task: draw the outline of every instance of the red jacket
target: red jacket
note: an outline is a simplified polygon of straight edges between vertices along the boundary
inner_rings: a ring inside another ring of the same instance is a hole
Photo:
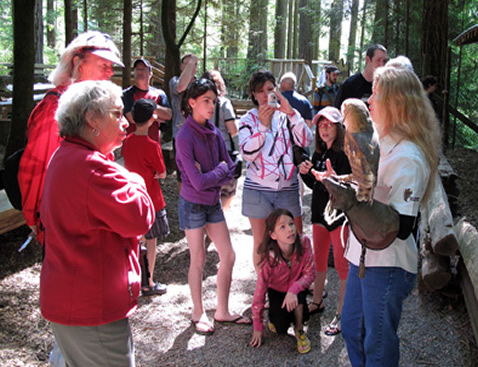
[[[29,117],[26,136],[28,141],[19,166],[18,180],[22,198],[22,209],[27,225],[37,225],[37,230],[39,221],[38,216],[40,202],[47,166],[52,154],[59,146],[61,139],[55,118],[55,114],[58,106],[59,94],[62,94],[66,88],[61,86],[51,90],[34,109]]]
[[[41,216],[45,231],[45,256],[40,279],[40,305],[42,314],[47,320],[64,325],[83,326],[100,325],[128,317],[136,308],[141,282],[138,254],[138,237],[149,230],[154,220],[153,205],[140,176],[130,172],[107,158],[84,140],[66,138],[52,157],[46,176],[41,206]]]

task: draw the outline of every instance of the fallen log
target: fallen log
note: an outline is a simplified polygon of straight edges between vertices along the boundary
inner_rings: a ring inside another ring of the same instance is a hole
[[[421,219],[422,223],[425,227],[425,231],[429,233],[431,244],[431,250],[435,255],[451,256],[455,255],[458,248],[458,243],[454,229],[453,218],[448,203],[447,196],[440,178],[437,174],[434,178],[434,188],[429,197],[422,205],[421,210]]]
[[[452,277],[450,263],[450,257],[438,255],[431,251],[430,236],[426,234],[422,233],[420,247],[421,245],[421,276],[426,286],[431,290],[436,290],[441,289],[449,283]]]
[[[462,218],[455,226],[459,245],[459,250],[473,285],[475,295],[478,295],[478,232],[475,227]]]

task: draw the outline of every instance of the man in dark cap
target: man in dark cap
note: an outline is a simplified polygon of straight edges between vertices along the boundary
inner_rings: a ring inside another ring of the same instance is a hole
[[[152,67],[149,61],[144,58],[137,58],[133,64],[134,76],[134,85],[129,87],[123,91],[124,114],[129,123],[129,126],[126,132],[129,134],[135,131],[136,127],[131,114],[131,110],[134,102],[142,98],[149,99],[155,101],[157,106],[155,111],[156,119],[149,129],[148,136],[155,141],[160,142],[160,124],[172,118],[172,113],[167,96],[163,90],[150,86],[150,82],[152,75]]]
[[[336,66],[330,65],[325,68],[326,79],[325,83],[315,88],[314,92],[313,101],[314,114],[318,113],[322,109],[327,106],[333,105],[338,91],[337,80],[337,75],[341,72]]]

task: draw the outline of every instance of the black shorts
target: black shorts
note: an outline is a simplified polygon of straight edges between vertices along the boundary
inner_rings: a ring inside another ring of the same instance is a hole
[[[274,324],[278,334],[286,334],[288,329],[292,323],[295,325],[295,318],[294,311],[290,312],[287,311],[287,308],[282,308],[282,306],[286,293],[277,291],[273,289],[269,288],[268,290],[269,304],[269,318],[270,322]],[[306,299],[307,291],[303,291],[298,294],[298,304],[303,306],[303,322],[309,321],[309,313]]]

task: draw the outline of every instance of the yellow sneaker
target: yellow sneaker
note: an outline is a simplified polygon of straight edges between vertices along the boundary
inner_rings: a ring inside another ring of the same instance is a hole
[[[308,353],[311,349],[311,344],[305,332],[302,329],[294,332],[297,339],[297,348],[299,353],[302,354]]]

